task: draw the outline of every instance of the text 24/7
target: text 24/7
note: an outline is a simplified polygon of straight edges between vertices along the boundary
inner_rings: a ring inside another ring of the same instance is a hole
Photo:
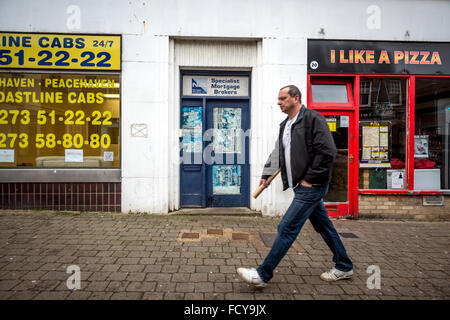
[[[114,41],[111,40],[107,41],[101,40],[103,41],[94,40],[93,43],[93,47],[112,47]]]

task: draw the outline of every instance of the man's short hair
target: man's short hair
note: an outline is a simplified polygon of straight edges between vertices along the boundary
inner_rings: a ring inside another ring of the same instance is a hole
[[[281,88],[280,91],[286,88],[289,88],[288,94],[292,97],[296,97],[294,96],[299,95],[299,100],[301,103],[301,98],[302,96],[300,91],[297,86],[293,85],[288,85]]]

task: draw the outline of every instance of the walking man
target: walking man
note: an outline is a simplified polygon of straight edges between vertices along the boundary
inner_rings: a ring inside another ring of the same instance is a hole
[[[293,201],[278,226],[278,233],[271,249],[264,261],[258,268],[238,268],[237,272],[244,281],[259,287],[265,287],[273,276],[273,271],[287,252],[297,237],[301,229],[308,218],[314,228],[322,237],[332,252],[335,267],[319,276],[326,281],[334,281],[350,278],[353,274],[353,264],[349,258],[337,232],[328,216],[322,199],[326,195],[331,178],[332,167],[336,152],[336,148],[327,123],[324,117],[317,112],[306,108],[301,102],[301,93],[295,85],[290,85],[280,89],[278,97],[278,104],[282,112],[289,116],[280,125],[279,136],[275,147],[265,165],[260,184],[266,184],[266,180],[280,167],[283,186],[283,191],[289,188],[293,189],[295,193]]]

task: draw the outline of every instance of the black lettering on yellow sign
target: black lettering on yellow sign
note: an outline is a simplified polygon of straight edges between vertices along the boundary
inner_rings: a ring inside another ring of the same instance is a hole
[[[101,70],[120,70],[121,66],[121,37],[110,35],[77,35],[45,34],[9,33],[0,32],[0,68],[55,69]]]

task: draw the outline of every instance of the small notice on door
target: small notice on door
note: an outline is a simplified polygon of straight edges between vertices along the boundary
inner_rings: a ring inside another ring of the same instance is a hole
[[[336,132],[337,124],[336,126],[337,120],[336,118],[328,118],[326,119],[331,132]]]

